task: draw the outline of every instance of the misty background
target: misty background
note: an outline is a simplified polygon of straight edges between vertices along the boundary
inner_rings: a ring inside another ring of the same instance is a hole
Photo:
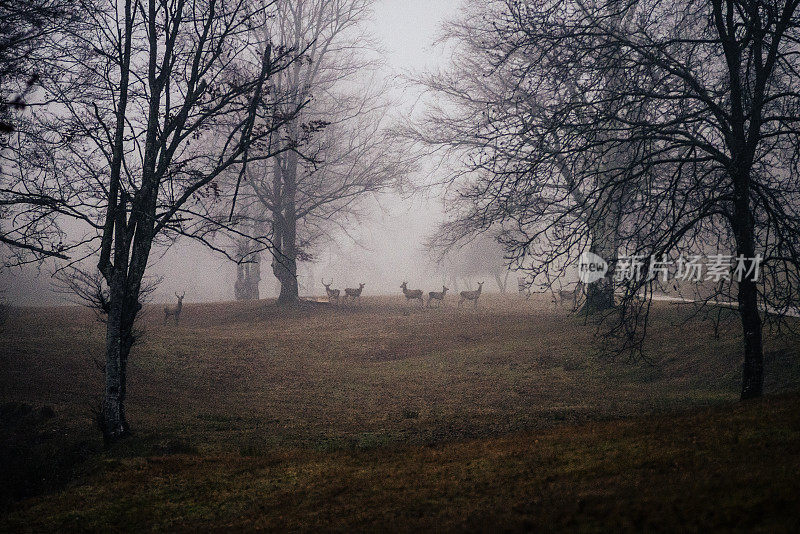
[[[444,218],[441,191],[429,188],[421,191],[405,191],[374,195],[364,203],[364,214],[356,224],[333,234],[331,241],[315,249],[316,262],[298,262],[299,293],[304,296],[325,294],[320,279],[333,280],[333,288],[358,287],[358,283],[365,283],[364,295],[397,294],[402,281],[425,291],[439,289],[446,283],[445,274],[424,248],[424,243]],[[437,42],[443,22],[457,15],[459,0],[385,0],[376,3],[369,28],[383,54],[383,74],[392,81],[390,98],[397,103],[397,117],[412,115],[420,96],[419,89],[406,82],[404,75],[436,70],[448,61],[447,46]],[[200,302],[233,300],[237,266],[222,255],[184,236],[169,248],[154,249],[148,269],[149,276],[163,278],[152,298],[153,302],[173,302],[173,292],[186,292],[186,302]],[[55,265],[50,259],[41,265],[29,265],[0,272],[0,286],[8,303],[31,306],[75,303],[75,299],[57,291],[57,284],[51,276]],[[280,284],[268,268],[263,268],[260,286],[262,299],[278,296]],[[411,182],[420,184],[422,175],[435,171],[437,161],[422,161]],[[462,289],[490,276],[465,276]],[[497,284],[492,280],[486,280],[486,291],[497,291]],[[264,261],[268,264],[272,258],[265,252]]]

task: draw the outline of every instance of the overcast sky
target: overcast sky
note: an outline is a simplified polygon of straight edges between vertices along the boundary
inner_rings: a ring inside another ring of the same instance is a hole
[[[398,292],[401,281],[408,281],[412,286],[433,289],[441,285],[443,279],[421,262],[420,245],[441,218],[441,203],[422,194],[407,199],[394,194],[379,199],[380,210],[352,231],[356,241],[340,237],[315,265],[301,266],[299,273],[302,295],[324,293],[319,278],[334,279],[334,287],[356,287],[361,282],[366,282],[365,294],[384,294]],[[405,73],[437,68],[446,61],[446,51],[440,46],[434,46],[443,21],[455,15],[461,0],[383,0],[376,3],[372,25],[372,32],[385,53],[386,75],[399,77],[394,87],[403,108],[409,109],[414,101],[413,92],[402,88],[400,76]],[[150,273],[165,277],[154,299],[160,302],[172,300],[173,291],[186,291],[186,301],[231,300],[236,266],[197,244],[185,239],[167,251],[154,251]],[[5,299],[20,305],[37,305],[64,302],[64,297],[53,293],[48,272],[51,267],[45,266],[37,277],[35,269],[15,270],[0,277],[0,288],[5,288]],[[278,287],[266,261],[262,268],[261,298],[276,296]]]
[[[387,53],[386,59],[390,66],[399,70],[410,69],[417,70],[422,68],[435,66],[441,62],[443,54],[441,47],[433,47],[432,43],[438,36],[441,23],[456,14],[460,0],[384,0],[377,3],[374,20],[374,32],[384,45]]]

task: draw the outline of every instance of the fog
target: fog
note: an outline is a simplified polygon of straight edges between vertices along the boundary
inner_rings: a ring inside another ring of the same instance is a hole
[[[320,279],[334,280],[334,287],[357,287],[359,283],[365,283],[364,295],[398,293],[401,281],[426,290],[440,288],[445,276],[429,261],[422,244],[442,219],[442,201],[435,191],[421,191],[413,194],[394,192],[375,196],[367,202],[367,214],[345,230],[335,233],[330,241],[315,249],[316,262],[297,264],[301,296],[325,294]],[[403,75],[436,69],[445,63],[448,55],[446,47],[436,43],[443,22],[456,14],[459,0],[384,0],[376,4],[370,27],[383,56],[383,74],[392,80],[391,98],[398,103],[398,114],[411,113],[419,98],[418,94],[405,83]],[[148,276],[161,277],[162,281],[151,299],[157,302],[173,301],[173,292],[185,291],[187,302],[233,300],[236,265],[221,254],[187,238],[182,238],[168,249],[156,249],[151,256]],[[54,265],[49,261],[40,266],[30,265],[0,273],[0,288],[6,301],[18,305],[46,305],[71,303],[69,296],[55,291],[51,275]],[[276,297],[280,287],[269,267],[269,259],[266,255],[262,263],[261,298]],[[409,177],[414,183],[422,183],[427,169],[435,167],[435,162],[422,163],[416,176]]]

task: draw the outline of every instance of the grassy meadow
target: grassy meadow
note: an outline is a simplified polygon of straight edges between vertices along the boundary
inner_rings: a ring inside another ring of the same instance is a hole
[[[741,361],[739,321],[733,312],[725,311],[717,340],[713,324],[684,305],[656,303],[644,363],[610,359],[597,350],[594,326],[541,298],[521,299],[486,294],[479,308],[418,309],[395,297],[365,297],[361,304],[344,306],[310,305],[283,312],[273,302],[186,304],[179,325],[163,324],[159,305],[146,309],[130,362],[127,411],[135,435],[105,450],[94,420],[102,388],[103,327],[89,310],[74,307],[13,309],[0,332],[0,531],[325,530],[676,530],[796,531],[800,524],[800,341],[767,333],[765,399],[743,403],[738,401]]]

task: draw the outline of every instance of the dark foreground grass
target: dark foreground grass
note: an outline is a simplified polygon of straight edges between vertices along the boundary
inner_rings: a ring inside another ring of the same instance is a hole
[[[800,530],[800,397],[793,395],[677,416],[566,426],[535,433],[520,433],[501,438],[484,438],[435,446],[402,446],[364,451],[317,452],[304,449],[275,451],[259,457],[185,454],[127,458],[104,457],[85,479],[56,494],[31,499],[18,505],[0,521],[0,528],[11,530],[131,530],[358,530],[391,531],[448,530],[626,530],[697,531],[718,530],[788,532]]]
[[[588,530],[616,528],[790,530],[797,526],[800,430],[800,364],[797,341],[767,335],[766,400],[739,404],[740,358],[738,320],[732,315],[725,317],[717,340],[712,325],[671,304],[656,308],[647,353],[650,364],[609,361],[596,352],[591,325],[543,303],[490,298],[480,310],[409,310],[398,299],[372,298],[350,308],[308,307],[284,313],[270,303],[186,305],[180,326],[161,325],[157,307],[144,319],[142,339],[131,359],[128,409],[135,436],[105,451],[91,417],[101,389],[102,328],[88,312],[74,308],[15,310],[0,333],[0,530],[168,530],[360,528],[373,530],[543,528]]]

